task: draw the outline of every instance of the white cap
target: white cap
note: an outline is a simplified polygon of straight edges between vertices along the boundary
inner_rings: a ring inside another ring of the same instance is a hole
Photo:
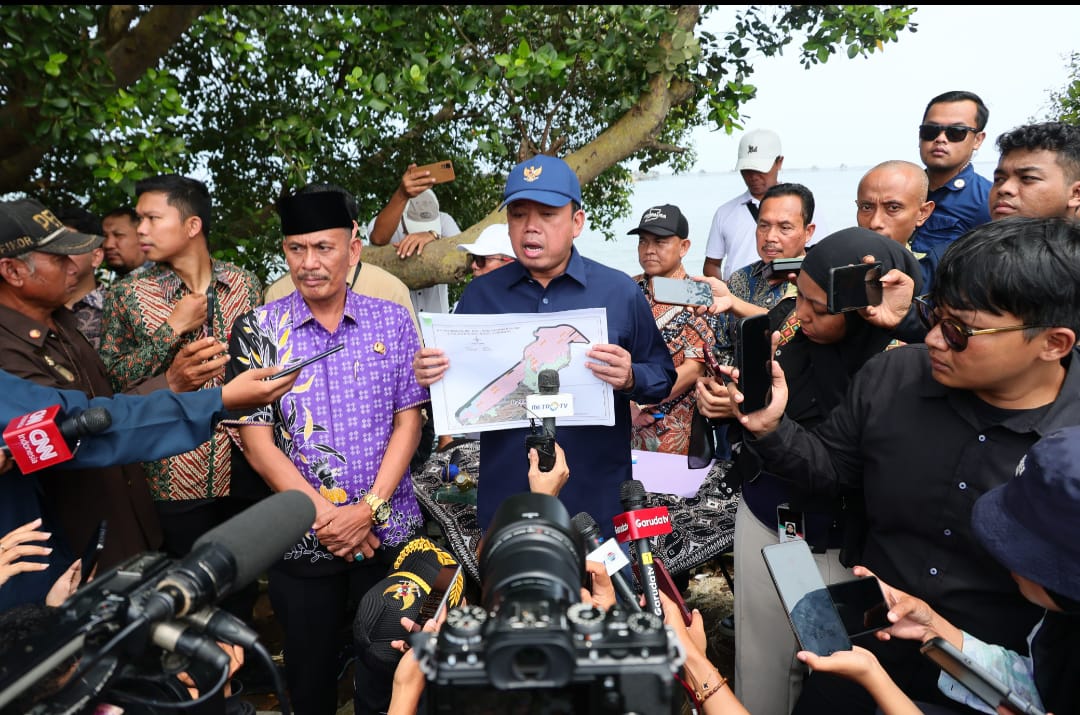
[[[508,231],[508,225],[503,222],[486,226],[474,243],[460,243],[456,245],[459,250],[466,251],[474,255],[487,256],[501,254],[511,258],[515,257]]]
[[[782,155],[780,138],[775,132],[765,129],[760,129],[745,133],[739,142],[738,157],[736,171],[749,170],[765,173],[770,171],[776,159]]]
[[[408,201],[403,219],[407,234],[420,233],[431,230],[441,234],[441,220],[439,202],[433,191],[428,189]]]

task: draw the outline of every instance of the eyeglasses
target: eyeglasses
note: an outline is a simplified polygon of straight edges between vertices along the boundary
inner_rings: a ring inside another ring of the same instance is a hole
[[[918,316],[922,324],[929,330],[933,329],[937,324],[941,326],[942,337],[949,348],[955,352],[962,352],[968,345],[969,336],[992,334],[1027,329],[1042,328],[1047,326],[1028,324],[980,329],[973,329],[952,318],[939,318],[932,302],[926,295],[914,298]]]
[[[471,262],[475,262],[476,266],[481,269],[485,268],[487,261],[490,259],[494,261],[508,262],[514,259],[500,255],[490,255],[492,256],[471,254],[470,255]]]
[[[947,140],[953,143],[957,143],[965,140],[968,132],[975,133],[979,131],[975,128],[964,125],[921,124],[919,127],[919,136],[922,141],[933,141],[944,131]]]

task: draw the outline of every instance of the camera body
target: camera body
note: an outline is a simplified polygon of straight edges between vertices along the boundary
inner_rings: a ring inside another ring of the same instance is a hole
[[[411,644],[428,681],[427,712],[460,715],[476,712],[518,710],[530,697],[543,704],[543,713],[654,713],[670,711],[676,691],[674,675],[686,657],[676,637],[655,614],[642,612],[628,613],[617,607],[606,612],[579,600],[584,573],[584,546],[561,501],[548,495],[527,493],[510,496],[497,510],[480,550],[481,604],[461,605],[449,610],[439,633],[414,633]]]

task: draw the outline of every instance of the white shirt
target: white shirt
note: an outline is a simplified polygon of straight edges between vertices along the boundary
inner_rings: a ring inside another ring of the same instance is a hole
[[[751,200],[757,208],[760,203],[747,191],[721,205],[716,211],[712,220],[705,252],[706,258],[723,259],[720,276],[726,282],[734,271],[760,260],[757,248],[756,230],[757,222],[745,204]],[[820,221],[821,215],[815,208],[814,224],[816,230],[807,245],[811,245],[828,235],[829,229]]]
[[[450,312],[448,298],[448,286],[444,283],[425,288],[409,290],[415,314],[422,312],[446,314]],[[440,235],[443,239],[458,235],[461,231],[455,220],[448,214],[440,211],[441,230]],[[391,245],[397,245],[406,236],[400,220],[390,240]],[[376,220],[372,219],[365,228],[365,236],[370,236]]]

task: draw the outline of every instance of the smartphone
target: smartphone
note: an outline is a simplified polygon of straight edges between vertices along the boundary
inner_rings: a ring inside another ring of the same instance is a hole
[[[776,259],[764,265],[762,276],[767,280],[778,278],[786,279],[789,274],[798,274],[801,270],[803,258],[782,258]]]
[[[675,279],[656,276],[651,279],[653,297],[656,302],[675,305],[708,306],[713,303],[713,295],[711,286],[706,282],[689,279]]]
[[[891,625],[887,619],[888,607],[878,581],[873,577],[864,577],[828,585],[827,589],[840,616],[849,637],[854,638],[882,629]]]
[[[447,564],[442,566],[434,582],[430,591],[422,603],[410,632],[418,632],[422,630],[424,624],[431,619],[438,619],[446,610],[454,584],[460,579],[463,572],[461,564]]]
[[[745,400],[738,406],[744,414],[760,410],[768,404],[771,393],[772,376],[771,371],[771,333],[769,319],[767,313],[739,319],[736,325],[735,340],[735,365],[739,372],[738,388]]]
[[[451,161],[447,160],[416,167],[415,171],[429,171],[432,179],[438,184],[454,181],[455,177],[454,169]]]
[[[1012,691],[1008,686],[941,637],[935,637],[923,644],[920,649],[923,654],[932,660],[944,671],[961,683],[969,690],[992,708],[1003,706],[1022,715],[1045,715],[1042,711]]]
[[[284,377],[293,373],[312,363],[322,359],[341,350],[345,347],[344,343],[335,346],[327,350],[284,369],[278,373],[271,376],[268,379],[272,380]]]
[[[882,287],[880,282],[882,265],[880,262],[865,264],[854,264],[831,268],[829,274],[829,283],[827,297],[827,309],[830,314],[838,314],[882,303]]]
[[[690,627],[692,619],[692,613],[688,608],[683,597],[662,560],[654,555],[653,565],[657,580],[659,589],[676,604],[682,616],[685,625]]]
[[[839,651],[851,650],[852,644],[839,614],[805,540],[794,540],[762,546],[761,552],[800,648],[822,656],[827,656]]]
[[[107,520],[102,519],[92,534],[90,539],[83,553],[81,561],[80,586],[86,584],[90,579],[94,570],[97,565],[104,547],[107,530]]]

